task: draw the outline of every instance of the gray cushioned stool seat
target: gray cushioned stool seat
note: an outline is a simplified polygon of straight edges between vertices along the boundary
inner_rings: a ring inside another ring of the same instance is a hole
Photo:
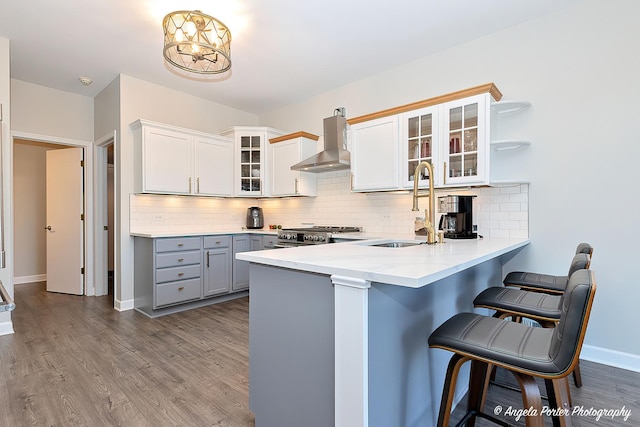
[[[557,322],[560,318],[561,314],[560,304],[561,302],[561,295],[555,295],[538,292],[533,292],[510,287],[491,287],[480,293],[474,300],[474,306],[488,308],[501,312],[539,319]]]
[[[555,328],[539,328],[473,313],[458,313],[436,329],[428,339],[429,346],[453,352],[445,381],[438,425],[447,427],[449,419],[455,386],[460,366],[468,360],[472,361],[468,409],[473,416],[492,417],[482,411],[489,367],[495,365],[508,369],[518,376],[525,405],[530,401],[541,407],[539,391],[535,385],[535,377],[545,379],[548,393],[552,394],[549,399],[549,404],[557,408],[568,408],[568,385],[565,379],[577,365],[596,289],[595,281],[591,271],[583,269],[572,273],[564,293],[560,298],[560,318]],[[528,420],[526,425],[542,425],[540,420]],[[570,417],[568,410],[564,417]]]
[[[508,273],[503,281],[504,286],[515,286],[525,289],[542,291],[560,294],[565,290],[569,278],[573,272],[582,269],[588,269],[590,265],[590,255],[585,253],[577,253],[572,259],[568,274],[567,276],[559,276],[528,272],[522,272],[518,271]]]

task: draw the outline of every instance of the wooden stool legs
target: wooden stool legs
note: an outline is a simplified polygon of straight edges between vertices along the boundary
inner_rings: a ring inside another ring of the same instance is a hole
[[[467,404],[467,413],[458,425],[464,424],[468,427],[474,427],[476,416],[496,421],[495,417],[483,413],[486,400],[486,392],[489,382],[490,372],[494,366],[459,354],[454,354],[448,365],[440,408],[437,427],[448,427],[457,378],[462,365],[471,359],[471,366]],[[523,408],[532,409],[525,420],[527,427],[544,427],[544,420],[542,410],[542,401],[539,389],[534,377],[529,375],[511,371],[518,383],[522,394]],[[561,408],[568,408],[567,397],[566,378],[556,380],[548,380],[547,391],[550,395],[550,405],[556,405]],[[570,415],[565,418],[556,417],[561,423],[557,426],[567,427],[571,426]],[[558,422],[554,418],[554,426]]]
[[[452,404],[455,391],[455,387],[460,367],[470,358],[464,357],[458,354],[454,354],[449,363],[443,388],[443,393],[441,401],[437,426],[440,427],[448,427],[449,423]]]

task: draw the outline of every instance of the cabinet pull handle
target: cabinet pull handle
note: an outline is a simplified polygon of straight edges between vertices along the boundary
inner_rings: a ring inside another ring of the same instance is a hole
[[[178,291],[183,291],[184,290],[184,286],[182,286],[178,288]]]
[[[196,180],[196,193],[200,193],[200,188],[199,181],[200,183],[199,177]]]
[[[188,192],[191,193],[192,189],[192,179],[190,176],[188,179]]]
[[[448,183],[447,182],[448,171],[447,168],[447,163],[445,160],[444,165],[444,174],[443,172],[444,184]]]
[[[209,255],[209,251],[207,251],[206,254],[206,267],[209,268],[210,264]]]
[[[350,188],[352,192],[354,188],[353,181],[354,183],[354,173],[351,173],[350,182]]]
[[[299,194],[299,189],[298,187],[299,181],[296,177],[295,182],[295,194]]]
[[[183,247],[184,245],[184,243],[178,243],[177,246],[179,247]]]
[[[180,258],[176,261],[181,262],[185,261],[184,260],[184,258]]]
[[[185,275],[183,274],[185,273],[182,272],[178,273],[179,278],[180,277]]]
[[[216,241],[215,244],[221,244],[221,241]]]

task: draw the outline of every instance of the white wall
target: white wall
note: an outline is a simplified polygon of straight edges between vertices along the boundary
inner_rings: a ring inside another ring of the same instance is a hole
[[[16,132],[22,132],[85,141],[93,141],[93,127],[94,115],[93,98],[70,93],[18,80],[11,79],[11,104],[12,110],[11,131]]]
[[[636,99],[639,89],[640,62],[633,53],[635,40],[640,39],[637,17],[640,13],[640,2],[629,0],[606,2],[590,0],[573,7],[474,41],[321,95],[260,117],[261,125],[300,129],[320,133],[321,120],[339,106],[345,106],[350,117],[489,82],[495,82],[506,98],[530,100],[533,106],[520,131],[533,141],[529,155],[531,160],[517,173],[531,181],[529,197],[531,245],[507,264],[507,269],[528,269],[564,275],[577,242],[586,241],[596,246],[592,264],[599,286],[585,343],[591,346],[635,355],[640,361],[640,340],[633,339],[625,326],[640,323],[640,314],[636,306],[640,293],[635,266],[640,229],[635,220],[640,203],[634,187],[640,176],[632,161],[640,152],[636,122]]]

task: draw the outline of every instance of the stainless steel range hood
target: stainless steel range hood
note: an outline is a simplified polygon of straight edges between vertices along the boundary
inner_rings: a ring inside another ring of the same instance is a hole
[[[318,173],[332,171],[350,169],[350,153],[346,149],[346,119],[344,116],[344,108],[338,108],[334,116],[323,119],[324,137],[324,150],[292,166],[290,170]]]

